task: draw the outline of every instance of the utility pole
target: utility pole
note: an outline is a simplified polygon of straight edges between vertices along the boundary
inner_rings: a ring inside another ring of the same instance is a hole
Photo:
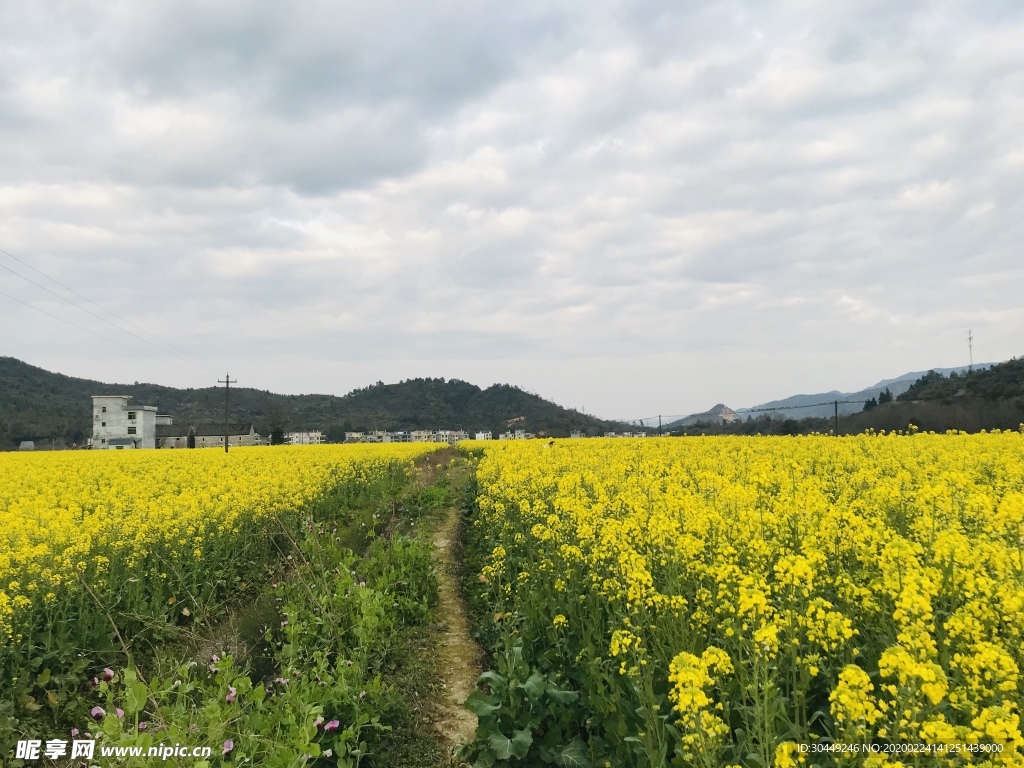
[[[658,433],[660,437],[662,434],[662,419],[661,415],[658,416],[659,420],[659,431]]]
[[[973,372],[973,337],[972,330],[969,329],[967,333],[968,337],[969,349],[969,372]]]
[[[222,383],[225,384],[225,424],[224,428],[225,452],[228,453],[229,443],[229,389],[231,383],[237,383],[237,380],[231,380],[229,374],[226,373],[226,377],[225,380],[218,380],[218,383]]]
[[[835,436],[839,435],[838,405],[838,399],[834,403],[835,430]]]

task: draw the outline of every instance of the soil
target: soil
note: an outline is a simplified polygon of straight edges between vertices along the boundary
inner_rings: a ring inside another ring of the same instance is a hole
[[[440,634],[438,646],[440,654],[439,672],[442,682],[443,695],[438,719],[435,724],[453,752],[457,747],[473,740],[477,726],[477,716],[463,706],[466,699],[475,689],[476,680],[483,670],[484,651],[470,637],[470,623],[459,588],[457,551],[461,530],[461,518],[456,507],[450,507],[434,534],[436,568],[440,590],[437,612],[439,623],[434,627]]]

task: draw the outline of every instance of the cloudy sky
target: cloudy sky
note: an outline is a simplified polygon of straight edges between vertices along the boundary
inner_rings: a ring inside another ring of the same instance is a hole
[[[600,416],[626,418],[702,411],[720,400],[736,408],[800,392],[853,390],[911,370],[967,364],[966,330],[974,329],[976,362],[1024,354],[1024,5],[1018,1],[637,2],[420,2],[5,0],[0,6],[0,249],[0,353],[83,378],[206,387],[228,370],[243,385],[292,393],[343,393],[372,382],[427,376],[510,383]],[[38,287],[43,285],[136,334],[131,337]],[[70,294],[25,265],[55,278],[80,295]],[[135,325],[107,315],[83,295]]]

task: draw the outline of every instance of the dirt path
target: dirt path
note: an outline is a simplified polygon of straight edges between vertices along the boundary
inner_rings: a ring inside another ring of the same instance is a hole
[[[457,508],[451,507],[436,530],[434,538],[436,563],[440,590],[438,609],[440,662],[439,666],[444,694],[441,703],[441,718],[435,723],[453,751],[459,745],[467,743],[473,739],[477,725],[477,717],[462,705],[475,688],[475,682],[482,669],[483,652],[470,636],[470,624],[458,585],[458,567],[453,549],[457,548],[460,532],[460,518]]]

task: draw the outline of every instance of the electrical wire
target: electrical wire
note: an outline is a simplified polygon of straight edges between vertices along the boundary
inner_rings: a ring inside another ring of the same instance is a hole
[[[184,368],[173,362],[155,357],[146,352],[134,348],[67,320],[22,300],[0,291],[0,295],[10,300],[23,305],[84,332],[86,332],[103,340],[134,352],[145,356],[162,363],[173,366],[182,370],[192,373],[189,369]]]
[[[98,304],[87,297],[62,283],[5,250],[0,247],[0,252],[29,268],[66,290],[91,304],[159,341],[164,347],[129,331],[101,316],[55,292],[43,285],[17,272],[6,265],[0,264],[1,268],[60,299],[122,332],[127,334],[165,353],[169,353],[187,364],[199,366],[211,373],[215,372],[197,358],[161,339],[157,336]]]

